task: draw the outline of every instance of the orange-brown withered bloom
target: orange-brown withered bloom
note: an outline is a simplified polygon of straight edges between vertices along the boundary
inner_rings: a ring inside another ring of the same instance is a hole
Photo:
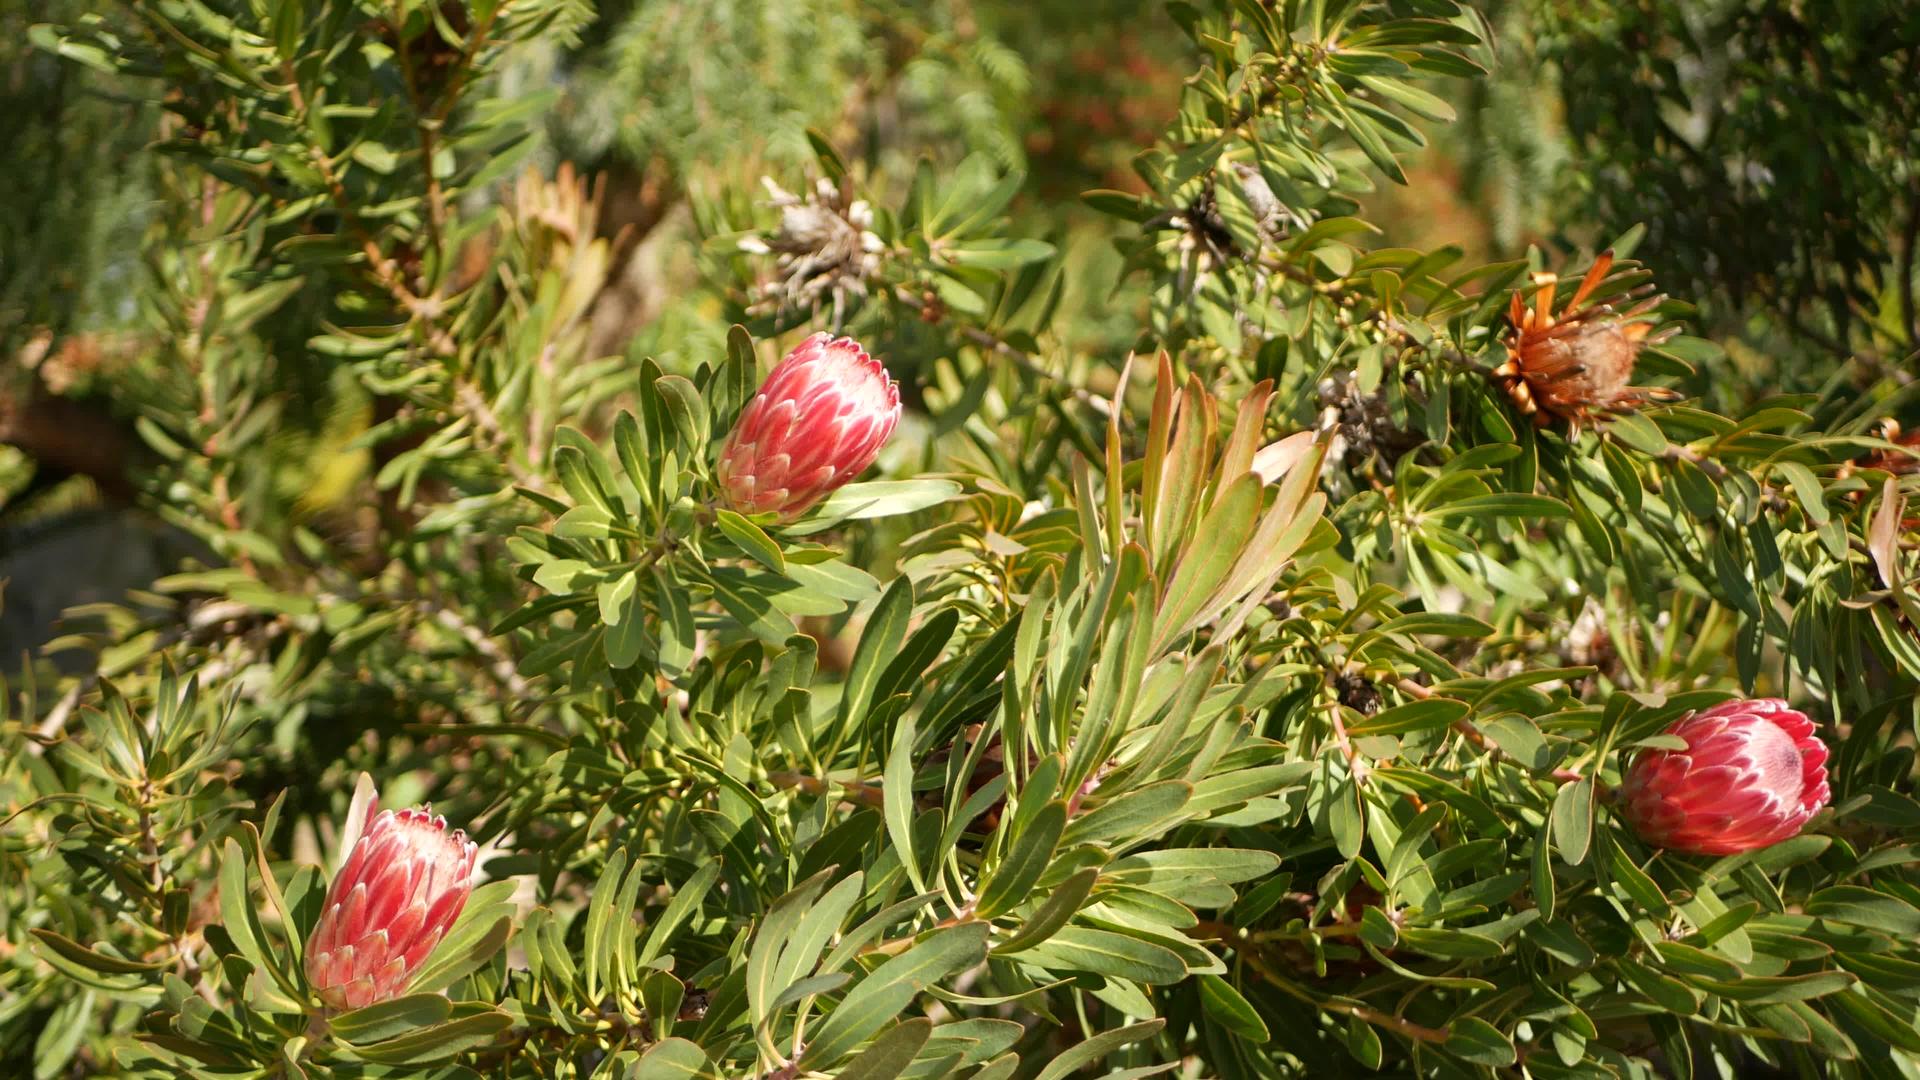
[[[1512,295],[1509,316],[1512,326],[1507,339],[1508,360],[1494,372],[1519,409],[1542,428],[1564,419],[1575,436],[1582,425],[1600,417],[1622,413],[1654,400],[1670,400],[1679,396],[1668,389],[1630,385],[1640,348],[1669,338],[1678,328],[1655,331],[1647,316],[1664,297],[1645,297],[1623,312],[1608,304],[1587,304],[1614,263],[1611,250],[1597,257],[1569,302],[1556,314],[1553,309],[1557,275],[1548,272],[1532,275],[1539,289],[1530,308],[1518,289]]]

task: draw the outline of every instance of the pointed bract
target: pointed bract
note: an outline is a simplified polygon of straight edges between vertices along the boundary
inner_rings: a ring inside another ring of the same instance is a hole
[[[307,978],[322,1001],[336,1010],[356,1009],[401,995],[424,960],[457,919],[470,894],[477,848],[461,830],[448,830],[445,820],[421,808],[380,812],[367,823],[328,890],[320,919],[308,943],[305,962]]]
[[[901,413],[898,387],[883,366],[854,341],[819,332],[794,349],[775,368],[740,415],[720,455],[716,475],[726,504],[744,514],[774,513],[783,521],[795,518],[870,466],[895,428]]]
[[[1688,853],[1726,855],[1764,847],[1794,837],[1831,798],[1825,767],[1828,752],[1808,718],[1779,699],[1734,700],[1688,716],[1669,727],[1666,733],[1686,741],[1687,750],[1644,749],[1630,766],[1619,794],[1621,811],[1643,839],[1654,845]]]

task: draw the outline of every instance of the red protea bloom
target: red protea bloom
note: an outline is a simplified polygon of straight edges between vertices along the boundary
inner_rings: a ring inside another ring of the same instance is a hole
[[[791,520],[870,466],[897,424],[901,411],[898,388],[883,366],[853,340],[819,332],[794,349],[774,369],[752,401],[743,410],[722,451],[716,471],[726,501],[741,513],[776,513],[784,520]]]
[[[1548,272],[1532,275],[1539,290],[1530,309],[1517,289],[1511,299],[1509,317],[1512,327],[1507,340],[1508,359],[1495,373],[1521,411],[1543,428],[1559,418],[1567,421],[1576,436],[1582,424],[1596,417],[1628,411],[1651,400],[1669,400],[1678,396],[1668,389],[1629,386],[1641,346],[1671,337],[1677,326],[1656,333],[1645,317],[1664,297],[1645,297],[1625,312],[1617,312],[1609,303],[1590,307],[1585,304],[1614,263],[1611,250],[1597,257],[1570,301],[1556,316],[1552,311],[1557,275]]]
[[[477,847],[459,830],[448,831],[445,820],[423,809],[380,812],[367,826],[329,888],[319,923],[307,946],[305,964],[308,980],[324,1002],[337,1009],[355,1009],[400,995],[422,963],[459,916],[471,892]]]
[[[1642,837],[1652,844],[1684,852],[1723,855],[1764,847],[1795,836],[1830,797],[1825,766],[1829,751],[1814,733],[1814,723],[1779,699],[1734,700],[1682,718],[1665,732],[1687,742],[1687,750],[1644,750],[1629,767],[1620,795],[1621,811]]]

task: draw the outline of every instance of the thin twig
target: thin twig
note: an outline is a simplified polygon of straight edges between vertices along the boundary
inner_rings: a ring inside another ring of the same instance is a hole
[[[880,808],[885,803],[880,785],[857,780],[849,781],[829,781],[818,777],[786,771],[777,771],[768,773],[768,781],[776,787],[818,796],[826,796],[834,793],[833,789],[838,787],[840,796],[844,801]]]
[[[1920,198],[1910,197],[1907,221],[1900,247],[1900,261],[1898,301],[1909,348],[1920,348],[1920,316],[1916,316],[1915,281],[1915,266],[1920,254],[1915,248],[1920,247]]]
[[[1450,1031],[1418,1024],[1362,1004],[1319,999],[1298,988],[1292,981],[1278,974],[1269,967],[1258,948],[1239,949],[1251,966],[1273,986],[1292,997],[1321,1010],[1354,1017],[1417,1041],[1435,1044],[1445,1043],[1450,1037]]]
[[[1029,354],[988,331],[970,325],[955,323],[953,329],[960,335],[986,351],[1005,357],[1034,377],[1066,382],[1062,377],[1044,368]],[[1066,383],[1068,390],[1078,401],[1104,416],[1112,410],[1107,402],[1083,388]],[[899,301],[917,312],[924,314],[927,309],[926,303],[905,285],[897,285],[893,293]]]
[[[546,490],[542,479],[527,468],[514,452],[511,438],[479,389],[466,379],[456,379],[454,383],[456,405],[472,418],[476,427],[499,452],[500,459],[517,483],[537,491]]]
[[[382,251],[372,233],[366,229],[356,213],[354,204],[326,153],[316,144],[310,148],[309,157],[342,218],[358,235],[372,277],[408,315],[411,323],[421,326],[426,331],[430,348],[439,356],[452,356],[458,352],[457,344],[436,321],[442,312],[439,298],[421,298],[401,279],[395,262]],[[291,103],[304,125],[308,124],[309,106],[292,61],[283,61],[282,67]]]
[[[432,599],[422,596],[415,599],[415,604],[431,615],[438,624],[458,635],[487,662],[484,667],[506,693],[516,699],[523,699],[529,694],[530,688],[526,680],[518,674],[516,661],[496,640],[455,610],[441,605]]]

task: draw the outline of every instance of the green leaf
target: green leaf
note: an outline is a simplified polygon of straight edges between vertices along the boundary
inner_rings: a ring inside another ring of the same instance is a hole
[[[1911,1006],[1903,1007],[1898,1015],[1862,993],[1842,993],[1830,996],[1828,1004],[1844,1013],[1873,1036],[1910,1054],[1920,1054],[1920,1031],[1916,1031],[1911,1014]]]
[[[634,487],[643,505],[651,505],[655,500],[654,488],[660,466],[656,457],[651,454],[637,420],[631,412],[622,409],[615,420],[614,429],[615,450],[627,479]]]
[[[1770,977],[1751,976],[1737,979],[1718,980],[1702,978],[1694,979],[1695,985],[1726,998],[1746,1004],[1762,1004],[1806,1000],[1839,993],[1852,987],[1857,980],[1854,976],[1843,972],[1820,972],[1798,976]]]
[[[508,1014],[498,1010],[489,1011],[450,1021],[371,1045],[355,1046],[353,1051],[356,1056],[375,1063],[394,1065],[417,1065],[445,1059],[490,1044],[514,1023]]]
[[[1039,944],[1065,926],[1086,900],[1099,874],[1098,868],[1087,868],[1076,872],[1060,885],[1047,891],[1044,901],[1011,937],[993,947],[995,956],[1012,954]]]
[[[1183,809],[1187,816],[1204,818],[1226,808],[1243,804],[1253,799],[1274,795],[1299,785],[1314,769],[1314,763],[1307,761],[1294,761],[1275,765],[1261,766],[1212,775],[1194,784],[1192,797]],[[1169,719],[1166,730],[1172,731],[1178,721]]]
[[[444,995],[436,993],[416,993],[340,1014],[329,1021],[332,1032],[349,1043],[375,1043],[420,1028],[445,1022],[451,1016],[452,1004]]]
[[[553,534],[564,538],[577,539],[605,539],[611,536],[614,517],[608,511],[592,505],[578,505],[567,511],[553,524]]]
[[[629,613],[626,606],[636,592],[638,581],[637,573],[630,572],[610,581],[602,581],[596,589],[596,599],[602,623],[610,627],[618,626]],[[626,666],[617,663],[616,667]]]
[[[1006,855],[988,880],[978,899],[976,911],[980,918],[992,919],[1023,903],[1034,885],[1048,866],[1066,825],[1068,814],[1064,800],[1055,800],[1040,810],[1022,830],[1014,834]]]
[[[1567,865],[1579,865],[1586,858],[1593,836],[1595,809],[1593,780],[1589,777],[1576,782],[1564,784],[1556,794],[1551,811],[1553,841]]]
[[[1395,158],[1384,137],[1372,120],[1349,109],[1337,101],[1330,101],[1331,108],[1341,121],[1341,125],[1372,163],[1394,182],[1404,186],[1406,179],[1404,171]]]
[[[1199,992],[1203,1010],[1209,1021],[1217,1023],[1240,1038],[1256,1044],[1264,1044],[1270,1040],[1270,1032],[1251,1003],[1230,983],[1216,975],[1204,974],[1198,978]]]
[[[631,1074],[632,1080],[688,1080],[708,1075],[708,1058],[700,1046],[684,1038],[669,1037],[653,1045],[642,1056]]]
[[[924,1017],[917,1017],[902,1022],[880,1036],[864,1051],[847,1064],[838,1074],[838,1080],[894,1080],[903,1073],[926,1044],[933,1029],[932,1021]]]
[[[670,1035],[685,997],[685,987],[675,975],[655,968],[644,968],[638,980],[638,990],[640,999],[652,1022],[657,1035],[663,1038]]]
[[[1428,513],[1429,517],[1440,518],[1463,515],[1474,517],[1515,517],[1529,519],[1567,518],[1573,514],[1572,508],[1560,500],[1548,496],[1506,492],[1499,492],[1454,500],[1433,508]]]
[[[639,574],[637,570],[628,572],[610,586],[603,585],[597,594],[603,623],[608,627],[604,648],[608,664],[613,668],[622,670],[632,667],[644,653],[648,631],[645,605],[639,591]],[[667,619],[663,631],[677,629],[677,623]]]
[[[847,175],[847,164],[832,143],[828,135],[816,127],[809,126],[805,131],[806,138],[827,178],[837,184]]]
[[[670,567],[664,563],[656,563],[652,569],[655,602],[658,613],[658,663],[663,672],[671,676],[686,670],[692,663],[697,643],[695,624],[686,592],[679,585]],[[609,647],[609,658],[612,663],[613,649]],[[636,614],[631,617],[636,622],[641,621]],[[627,644],[623,641],[621,645],[624,654]]]
[[[552,457],[556,474],[577,505],[591,506],[612,516],[620,509],[613,495],[611,468],[596,446],[584,434],[564,424],[553,432],[556,445]]]
[[[597,882],[591,891],[585,924],[582,963],[588,997],[598,1000],[604,979],[610,976],[605,964],[613,951],[606,939],[613,927],[615,902],[630,859],[628,849],[620,848],[609,857]]]
[[[1349,1018],[1346,1042],[1349,1053],[1368,1070],[1379,1071],[1384,1059],[1384,1047],[1378,1034],[1369,1023],[1358,1016],[1353,1016]]]
[[[1607,432],[1629,447],[1650,456],[1659,457],[1666,452],[1668,445],[1665,435],[1653,421],[1638,413],[1626,413],[1607,423],[1605,427]]]
[[[919,478],[911,480],[879,481],[848,484],[838,489],[802,517],[785,527],[784,532],[793,535],[804,535],[820,531],[846,520],[864,520],[916,512],[947,502],[961,494],[961,486],[953,481],[935,478]]]
[[[512,879],[484,885],[474,890],[459,918],[416,973],[408,987],[419,993],[441,991],[490,961],[511,935],[516,907],[511,898],[518,884]]]
[[[533,576],[533,583],[545,591],[562,595],[572,594],[598,582],[600,577],[598,571],[584,561],[569,559],[559,559],[542,564]]]
[[[681,445],[688,453],[690,460],[704,460],[711,441],[708,435],[709,411],[698,390],[690,380],[678,375],[663,375],[655,384],[667,413],[680,437]]]
[[[1161,600],[1155,635],[1156,645],[1163,645],[1216,615],[1217,591],[1243,554],[1258,522],[1263,492],[1262,482],[1256,474],[1246,473],[1230,484],[1205,515],[1184,553]]]
[[[746,983],[750,1018],[767,1052],[776,1053],[764,1028],[773,1008],[772,1001],[788,980],[781,977],[780,961],[790,939],[832,875],[833,869],[822,870],[777,899],[768,908],[755,932],[747,960]]]
[[[1377,633],[1440,636],[1451,638],[1478,638],[1492,636],[1496,629],[1486,622],[1468,615],[1442,612],[1414,612],[1395,617],[1376,628]]]
[[[1623,501],[1626,510],[1633,514],[1640,513],[1644,504],[1644,494],[1641,481],[1632,461],[1616,440],[1606,440],[1601,446],[1603,463],[1616,491]]]
[[[1167,780],[1137,788],[1105,801],[1071,821],[1061,842],[1069,847],[1118,838],[1136,839],[1158,831],[1155,827],[1170,825],[1187,805],[1194,792],[1194,786],[1178,780]]]
[[[899,650],[912,612],[913,590],[911,580],[904,574],[896,579],[881,596],[868,620],[850,666],[840,699],[834,744],[843,742],[853,724],[864,719],[872,703],[872,694],[883,672]]]
[[[920,865],[922,854],[916,853],[912,840],[912,829],[915,805],[912,787],[915,759],[915,722],[912,715],[902,717],[892,733],[892,746],[884,769],[882,791],[884,817],[889,838],[917,893],[928,891]]]
[[[1396,79],[1374,74],[1361,74],[1359,80],[1361,84],[1426,119],[1438,122],[1451,122],[1456,118],[1455,110],[1444,99]]]
[[[1051,1058],[1032,1080],[1064,1080],[1087,1065],[1099,1060],[1122,1046],[1147,1039],[1159,1032],[1165,1025],[1165,1020],[1155,1019],[1098,1034]]]
[[[857,984],[819,1026],[800,1058],[809,1068],[820,1069],[833,1065],[892,1018],[898,1016],[925,987],[962,969],[976,965],[984,959],[989,927],[979,922],[934,930],[905,952],[885,962]]]
[[[722,533],[746,554],[777,574],[786,574],[787,564],[781,549],[769,536],[750,520],[731,510],[717,509],[715,520]]]
[[[1197,877],[1230,884],[1264,876],[1278,868],[1281,860],[1277,855],[1263,850],[1228,848],[1176,848],[1142,852],[1117,861],[1110,868],[1114,875],[1137,884],[1151,885],[1162,880],[1189,880]]]
[[[1465,717],[1469,706],[1464,702],[1449,698],[1431,697],[1403,703],[1357,722],[1348,724],[1347,729],[1351,736],[1366,736],[1398,734],[1444,728]]]
[[[637,964],[644,966],[662,954],[673,935],[698,909],[702,901],[720,875],[722,867],[718,860],[711,860],[703,864],[676,892],[666,909],[648,930],[646,939],[636,959]]]
[[[865,874],[856,870],[840,881],[806,912],[789,936],[773,973],[773,986],[790,985],[816,967],[827,944],[838,935],[847,915],[862,899]]]
[[[43,945],[71,961],[91,970],[107,974],[144,974],[160,971],[169,966],[163,962],[142,962],[102,953],[45,928],[35,928],[29,932]]]
[[[1920,910],[1891,894],[1859,886],[1839,885],[1817,891],[1804,905],[1805,914],[1821,919],[1861,926],[1882,931],[1902,939],[1920,938]]]
[[[1055,250],[1052,245],[1039,240],[1012,238],[994,238],[953,242],[941,245],[936,251],[952,262],[960,265],[995,270],[1011,269],[1050,258]]]
[[[1447,1038],[1444,1044],[1446,1050],[1470,1062],[1477,1064],[1498,1067],[1510,1066],[1516,1061],[1517,1055],[1512,1040],[1488,1022],[1477,1017],[1462,1017],[1447,1025]]]
[[[223,845],[218,894],[223,927],[245,958],[257,969],[268,973],[287,995],[297,997],[301,990],[282,967],[277,956],[268,956],[266,937],[251,899],[248,867],[250,862],[237,841],[229,837]]]
[[[1058,974],[1085,972],[1149,984],[1172,984],[1186,977],[1188,969],[1178,955],[1165,947],[1120,933],[1083,926],[1067,926],[1024,953],[1021,962],[1045,968]]]
[[[1106,189],[1084,191],[1080,197],[1083,203],[1096,211],[1136,223],[1148,220],[1153,216],[1152,211],[1144,205],[1140,196],[1122,191]]]
[[[1809,522],[1816,526],[1825,525],[1830,518],[1825,499],[1824,489],[1811,469],[1795,462],[1776,462],[1774,467],[1786,478],[1803,509]]]
[[[1494,958],[1503,954],[1504,949],[1500,942],[1483,935],[1461,930],[1427,927],[1406,927],[1399,930],[1399,938],[1403,944],[1417,951],[1444,959],[1469,960]]]

